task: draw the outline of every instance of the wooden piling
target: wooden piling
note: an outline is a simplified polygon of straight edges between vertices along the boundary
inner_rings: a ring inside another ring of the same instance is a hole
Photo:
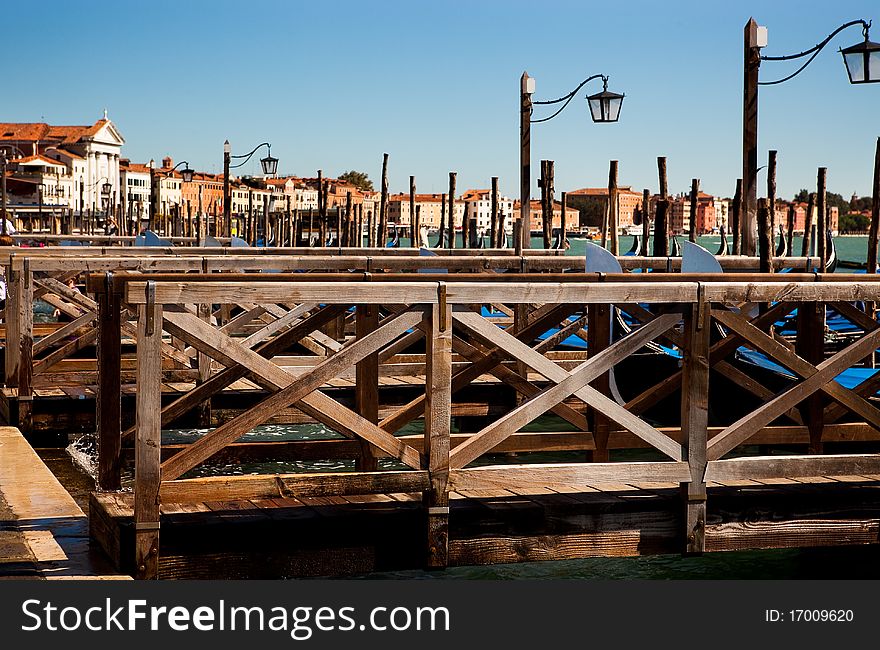
[[[559,240],[561,249],[565,250],[567,240],[566,236],[567,222],[566,216],[567,206],[567,193],[563,191],[561,194],[561,211],[560,236]]]
[[[416,185],[415,183],[415,175],[410,175],[409,196],[410,233],[411,231],[410,244],[410,248],[419,248],[419,230],[418,232],[419,225],[416,213],[415,204]]]
[[[590,304],[587,309],[588,314],[587,343],[587,352],[589,357],[596,356],[607,348],[611,342],[611,312],[612,306],[607,304]],[[588,460],[594,462],[609,462],[609,456],[608,443],[610,431],[610,424],[608,419],[600,410],[593,408],[588,408],[588,418],[595,442],[595,449],[588,452]],[[592,382],[591,386],[606,396],[610,394],[610,376],[608,372],[604,372]]]
[[[619,255],[619,212],[618,189],[618,160],[611,160],[609,168],[608,201],[608,207],[606,215],[607,220],[603,225],[603,248],[606,242],[605,238],[610,229],[610,251],[615,255]]]
[[[650,233],[650,193],[649,189],[643,189],[643,194],[641,210],[642,218],[642,239],[638,254],[642,256],[648,256],[649,241]]]
[[[867,262],[867,273],[877,273],[878,245],[878,231],[880,231],[880,138],[877,138],[873,175],[872,194],[872,213],[868,239]]]
[[[690,197],[690,208],[689,241],[696,243],[696,224],[698,212],[698,199],[700,180],[695,177],[692,182]]]
[[[808,204],[804,222],[804,231],[803,235],[801,257],[808,257],[811,253],[811,243],[813,220],[813,214],[815,207],[816,193],[810,193],[808,197]]]
[[[776,229],[776,201],[777,183],[776,179],[777,171],[777,150],[770,150],[768,156],[767,193],[771,239],[775,237]]]
[[[448,245],[449,249],[455,249],[455,199],[456,177],[456,172],[449,172],[448,206],[449,216],[449,226]]]
[[[731,225],[729,229],[729,235],[732,239],[732,249],[733,255],[739,255],[741,250],[740,246],[741,238],[741,230],[740,223],[742,212],[742,193],[743,183],[742,179],[737,179],[735,192],[731,208]]]
[[[793,203],[789,205],[787,214],[786,233],[786,246],[785,248],[786,256],[790,257],[793,256],[793,244],[794,226],[796,213],[796,209]]]
[[[669,254],[668,245],[668,236],[667,217],[669,205],[669,200],[662,198],[657,202],[654,223],[653,250],[654,257],[665,257]]]
[[[759,269],[761,273],[772,273],[772,259],[774,254],[773,243],[773,234],[771,229],[768,205],[767,199],[763,198],[758,201],[757,219],[759,238]]]
[[[99,332],[97,350],[98,391],[97,396],[97,432],[98,466],[97,487],[101,490],[110,491],[119,490],[121,486],[121,343],[121,305],[117,287],[114,284],[112,272],[105,272],[104,277],[104,290],[97,295]]]
[[[827,260],[826,241],[826,231],[828,227],[826,216],[826,198],[827,168],[819,167],[817,177],[817,203],[816,201],[817,213],[816,246],[820,272],[824,272]]]
[[[491,177],[491,210],[490,233],[490,248],[497,248],[499,239],[497,234],[498,222],[498,177]]]
[[[383,157],[381,180],[380,209],[378,219],[377,245],[381,247],[385,246],[385,240],[387,229],[387,225],[386,221],[387,215],[388,189],[388,184],[387,171],[389,154],[384,152]]]

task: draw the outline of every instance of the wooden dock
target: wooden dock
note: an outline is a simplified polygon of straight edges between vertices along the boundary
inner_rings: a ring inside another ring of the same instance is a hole
[[[6,313],[6,355],[6,409],[29,432],[52,389],[63,403],[95,394],[100,490],[91,498],[91,536],[122,569],[140,578],[337,575],[392,569],[606,556],[877,543],[880,529],[880,412],[874,399],[880,376],[846,389],[833,378],[872,357],[880,341],[875,317],[852,305],[880,303],[880,284],[863,276],[752,273],[749,258],[730,258],[731,273],[695,276],[677,273],[671,258],[630,258],[626,266],[654,273],[584,274],[581,260],[562,256],[454,255],[424,258],[359,250],[333,256],[284,252],[252,256],[228,254],[122,256],[103,250],[92,255],[8,254],[10,293]],[[355,460],[354,471],[190,477],[193,469],[219,460]],[[238,442],[243,434],[269,421],[319,422],[340,437],[275,443]],[[800,378],[771,386],[735,361],[741,345],[759,351]],[[37,335],[29,307],[36,296],[67,306],[70,323]],[[162,445],[161,431],[184,418],[217,428],[189,445]],[[832,346],[825,346],[823,323],[826,304],[848,317],[860,330]],[[548,412],[560,418],[560,431],[530,433],[525,426]],[[783,339],[773,325],[797,309],[798,339]],[[639,390],[623,399],[613,390],[612,368],[619,384],[625,369]],[[65,287],[70,274],[89,275],[84,294]],[[614,326],[615,309],[638,321],[624,333]],[[586,338],[586,352],[560,346],[570,334]],[[680,357],[644,353],[659,345],[679,351]],[[119,491],[133,460],[132,492]],[[787,261],[794,269],[811,266],[804,258]],[[669,362],[655,378],[659,358]],[[95,345],[98,355],[78,359]]]

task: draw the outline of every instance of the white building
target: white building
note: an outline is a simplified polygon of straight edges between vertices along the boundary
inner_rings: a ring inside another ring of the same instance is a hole
[[[467,204],[468,214],[470,219],[476,218],[478,232],[488,233],[491,229],[492,201],[492,191],[488,190],[467,190],[460,199]],[[498,214],[503,215],[505,231],[510,234],[513,228],[513,200],[499,194],[498,201]]]
[[[121,159],[120,164],[120,182],[123,189],[121,196],[121,204],[124,217],[132,222],[133,226],[128,232],[139,232],[141,223],[149,218],[151,194],[151,186],[150,171],[148,165],[130,163],[127,159]]]

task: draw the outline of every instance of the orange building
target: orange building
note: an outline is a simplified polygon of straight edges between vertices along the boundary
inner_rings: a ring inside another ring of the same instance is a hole
[[[577,210],[579,214],[579,220],[570,222],[567,218],[567,229],[569,222],[573,226],[584,226],[601,227],[608,207],[609,188],[584,188],[567,192],[567,205]],[[618,187],[618,211],[620,227],[625,228],[634,224],[634,212],[641,206],[642,194],[634,190],[630,186]]]

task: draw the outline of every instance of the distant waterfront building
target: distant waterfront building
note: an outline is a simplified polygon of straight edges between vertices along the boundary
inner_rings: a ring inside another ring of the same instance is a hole
[[[72,196],[67,194],[67,183],[50,183],[39,190],[45,194],[51,188],[65,188],[64,200],[67,206],[76,212],[99,211],[103,209],[102,185],[108,181],[111,186],[110,200],[112,208],[120,204],[120,184],[119,163],[121,148],[126,142],[115,126],[104,113],[104,117],[90,126],[55,126],[44,123],[0,123],[0,144],[12,145],[21,151],[24,157],[41,156],[63,164],[70,179]]]
[[[491,228],[492,193],[490,189],[472,189],[465,192],[460,199],[467,204],[469,217],[473,219],[476,215],[478,231],[488,233]],[[504,217],[504,224],[505,230],[508,234],[512,233],[513,225],[513,200],[499,193],[498,200],[498,213]]]
[[[151,187],[150,168],[145,164],[132,163],[127,159],[120,159],[120,181],[122,189],[121,198],[122,213],[132,226],[127,232],[140,232],[143,223],[149,218],[151,195]]]
[[[585,227],[599,228],[603,225],[604,216],[608,209],[608,187],[603,188],[582,188],[567,193],[567,206],[578,211],[578,219],[574,222],[570,222],[567,216],[567,225]],[[641,206],[642,198],[642,193],[635,191],[629,186],[620,186],[618,190],[618,206],[619,224],[621,228],[626,228],[634,224],[634,212]]]
[[[449,198],[445,194],[439,193],[415,194],[415,206],[418,211],[421,225],[433,230],[439,228],[444,201],[444,197]],[[410,202],[408,193],[391,194],[388,199],[388,223],[409,227],[412,223],[410,211]],[[453,225],[460,227],[464,211],[465,201],[456,198],[452,212]],[[450,221],[450,210],[447,199],[446,204],[445,223],[448,230]]]
[[[530,202],[530,223],[529,227],[531,232],[542,231],[543,227],[543,218],[541,205],[541,201],[534,200]],[[562,206],[560,201],[554,201],[553,206],[553,215],[552,228],[560,228],[562,219]],[[571,207],[567,206],[566,211],[566,229],[569,229],[569,223],[573,228],[578,223],[578,211]],[[520,211],[520,202],[516,200],[513,204],[513,213],[518,216]]]

